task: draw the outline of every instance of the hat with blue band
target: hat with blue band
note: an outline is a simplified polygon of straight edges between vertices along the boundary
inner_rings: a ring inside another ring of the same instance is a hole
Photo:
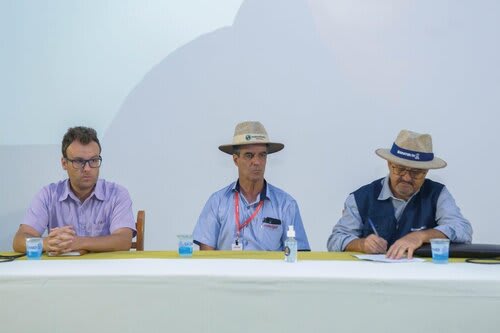
[[[396,164],[412,168],[425,169],[435,169],[444,168],[447,164],[445,161],[435,156],[432,147],[432,137],[428,134],[422,134],[406,130],[401,130],[391,149],[378,149],[374,152],[379,156],[387,160]]]

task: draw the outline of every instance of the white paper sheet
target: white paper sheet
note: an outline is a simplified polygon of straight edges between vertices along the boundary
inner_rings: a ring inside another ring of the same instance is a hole
[[[367,254],[363,255],[353,255],[359,259],[364,260],[380,262],[391,263],[402,263],[421,262],[425,262],[425,259],[419,258],[415,258],[409,259],[405,258],[397,259],[391,259],[386,257],[385,254]]]

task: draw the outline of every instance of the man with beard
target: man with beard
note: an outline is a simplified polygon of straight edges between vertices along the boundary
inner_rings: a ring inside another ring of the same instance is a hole
[[[270,142],[264,126],[260,122],[248,121],[237,124],[232,143],[218,147],[221,151],[231,155],[234,163],[238,169],[238,180],[215,193],[211,196],[203,209],[193,232],[193,241],[200,246],[200,250],[250,250],[283,251],[288,227],[293,226],[296,233],[297,246],[298,250],[310,250],[307,237],[296,201],[288,194],[282,190],[268,183],[264,178],[265,169],[268,155],[284,149],[284,144]]]
[[[98,252],[124,250],[129,250],[135,230],[135,221],[132,209],[132,202],[127,190],[121,186],[98,178],[102,160],[101,153],[101,146],[94,129],[85,127],[69,128],[62,141],[62,153],[61,164],[63,169],[67,171],[68,179],[53,183],[43,188],[33,200],[13,240],[13,247],[16,252],[26,252],[26,237],[41,237],[47,229],[48,233],[43,240],[43,250],[54,255],[59,255],[71,252]]]
[[[369,253],[386,253],[387,258],[398,259],[404,257],[412,258],[414,251],[432,238],[447,238],[456,243],[470,243],[472,239],[472,229],[470,224],[462,215],[451,194],[444,185],[425,178],[429,169],[443,168],[448,164],[443,160],[433,155],[432,148],[432,137],[428,134],[421,134],[402,129],[391,149],[376,149],[377,155],[388,161],[389,175],[362,187],[349,195],[344,206],[343,215],[333,229],[327,243],[328,251],[349,251]]]

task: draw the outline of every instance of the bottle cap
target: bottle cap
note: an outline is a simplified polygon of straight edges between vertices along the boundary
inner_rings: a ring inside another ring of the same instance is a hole
[[[288,227],[287,236],[288,237],[295,237],[295,231],[293,225],[291,225]]]

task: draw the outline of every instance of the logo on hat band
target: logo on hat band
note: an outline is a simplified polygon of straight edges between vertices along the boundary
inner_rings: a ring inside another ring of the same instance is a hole
[[[259,141],[263,141],[267,139],[268,138],[264,135],[254,134],[248,134],[245,136],[245,140],[248,141],[256,140]]]
[[[432,161],[434,158],[434,154],[432,153],[419,152],[411,150],[408,150],[400,147],[394,143],[391,149],[391,154],[403,159],[415,161]]]

